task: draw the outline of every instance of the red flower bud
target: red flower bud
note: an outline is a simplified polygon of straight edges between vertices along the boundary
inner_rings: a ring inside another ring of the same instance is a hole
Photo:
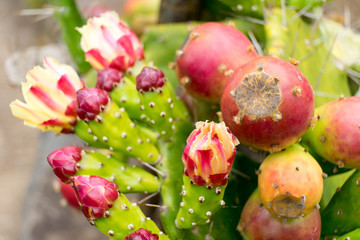
[[[166,81],[166,80],[163,73],[160,69],[156,69],[148,67],[144,67],[139,75],[136,76],[136,86],[137,90],[141,92],[152,91],[159,89],[163,86]]]
[[[141,228],[133,232],[126,236],[124,240],[158,240],[159,238],[160,237],[156,234],[152,234],[152,232],[148,230]]]
[[[98,88],[106,91],[109,92],[119,83],[120,83],[124,75],[123,73],[115,69],[111,68],[108,68],[98,71],[97,78],[96,88]]]
[[[89,219],[99,218],[103,217],[105,213],[108,209],[112,207],[113,203],[118,197],[118,186],[114,183],[110,182],[104,178],[92,175],[88,176],[79,175],[72,178],[73,184],[79,204],[81,205],[84,215]]]
[[[191,178],[193,182],[200,186],[204,185],[215,186],[225,185],[227,183],[228,175],[232,166],[235,154],[235,146],[239,143],[235,136],[229,131],[223,122],[218,124],[213,122],[208,123],[206,122],[196,122],[196,128],[190,135],[187,140],[187,145],[185,148],[182,158],[184,165],[184,171],[185,175]]]
[[[53,169],[53,171],[57,177],[61,179],[62,181],[67,182],[71,176],[75,175],[77,171],[77,166],[76,168],[77,162],[81,161],[81,148],[74,146],[68,146],[54,151],[48,155],[47,160]]]
[[[85,89],[80,89],[77,93],[77,107],[78,105],[77,113],[79,117],[83,120],[87,119],[88,120],[92,120],[102,111],[104,106],[109,102],[109,97],[107,92],[103,90],[96,88],[83,88]]]

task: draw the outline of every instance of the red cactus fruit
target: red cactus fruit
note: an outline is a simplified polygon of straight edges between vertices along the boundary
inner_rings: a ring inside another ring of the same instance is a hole
[[[58,177],[57,179],[60,186],[60,191],[63,197],[69,205],[77,209],[79,209],[81,208],[77,200],[74,188],[69,184],[65,183],[61,180]]]
[[[221,109],[223,118],[226,124],[241,143],[248,145],[254,148],[274,152],[279,151],[299,140],[309,127],[313,118],[314,112],[314,98],[312,89],[306,78],[297,67],[283,60],[271,57],[259,57],[247,63],[240,68],[229,78],[224,89],[221,100]]]
[[[113,206],[113,202],[118,198],[118,186],[114,183],[110,182],[104,178],[92,175],[88,176],[79,175],[72,178],[73,185],[78,201],[82,208],[82,211],[87,218],[91,220],[91,219],[100,218],[106,215],[106,211]]]
[[[65,182],[68,182],[70,177],[76,174],[77,170],[77,163],[82,159],[81,154],[81,148],[74,146],[68,146],[54,151],[48,155],[47,160],[50,165],[53,169],[53,171],[58,178]]]
[[[356,168],[360,169],[360,116],[359,112],[360,106],[360,97],[351,97],[340,100],[333,101],[316,109],[316,113],[319,119],[315,125],[314,129],[308,131],[303,140],[308,143],[311,148],[324,158],[340,167]]]
[[[144,67],[140,73],[140,74],[136,76],[136,89],[141,92],[153,91],[156,90],[160,91],[161,87],[165,84],[166,80],[164,74],[160,69],[156,69],[148,67]]]
[[[223,122],[218,124],[213,122],[208,123],[206,122],[196,122],[196,128],[190,135],[187,140],[187,145],[184,150],[182,157],[184,165],[184,173],[196,184],[200,186],[206,185],[213,186],[221,186],[226,184],[228,179],[228,175],[232,166],[235,155],[235,146],[239,143],[234,135],[231,134]]]
[[[321,219],[319,210],[313,209],[307,216],[299,218],[283,220],[276,217],[269,213],[266,208],[262,204],[259,195],[258,189],[257,188],[250,197],[242,210],[241,219],[238,226],[238,230],[242,232],[248,239],[255,240],[305,240],[303,239],[312,240],[317,240],[320,238],[321,224]]]
[[[177,53],[176,62],[175,66],[177,75],[180,82],[190,94],[197,98],[213,102],[219,102],[223,88],[228,77],[231,73],[241,65],[258,56],[251,43],[244,34],[233,27],[221,23],[209,22],[197,26],[191,33],[181,49]]]
[[[97,75],[97,79],[96,88],[98,88],[106,91],[109,92],[119,83],[121,82],[124,76],[125,75],[121,72],[115,69],[111,68],[108,68],[98,71]]]
[[[264,205],[274,216],[288,218],[300,217],[309,213],[314,209],[321,200],[323,189],[323,173],[321,168],[315,159],[300,146],[296,144],[283,151],[270,154],[265,158],[258,171],[258,183],[261,199]]]
[[[148,230],[141,228],[133,232],[126,236],[124,240],[158,240],[159,238],[160,237],[156,234],[152,234],[152,232]]]
[[[103,90],[96,88],[83,88],[85,89],[80,89],[77,93],[77,105],[78,107],[77,112],[80,119],[85,120],[94,120],[97,115],[102,111],[104,107],[109,101],[109,97],[107,92]]]

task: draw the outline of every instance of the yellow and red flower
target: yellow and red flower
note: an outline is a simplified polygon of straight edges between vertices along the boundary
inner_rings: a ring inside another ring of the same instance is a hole
[[[213,186],[221,186],[227,184],[228,175],[232,166],[235,154],[235,146],[239,144],[238,140],[236,138],[227,128],[223,122],[219,123],[209,122],[196,122],[196,128],[190,135],[187,140],[187,145],[182,156],[182,158],[184,165],[184,172],[186,176],[190,177],[194,183],[200,186],[204,185]]]
[[[24,120],[25,125],[36,127],[44,131],[54,131],[58,133],[63,132],[63,133],[70,132],[75,124],[77,119],[76,102],[76,91],[84,87],[84,83],[80,79],[76,72],[71,66],[59,63],[56,59],[50,58],[44,58],[44,68],[37,66],[28,72],[26,76],[27,82],[22,84],[22,91],[25,101],[14,100],[10,105],[11,110],[13,115],[18,118]]]
[[[98,17],[91,18],[87,22],[87,24],[77,30],[82,34],[81,42],[81,46],[85,53],[86,60],[97,70],[101,70],[105,68],[114,68],[120,71],[124,71],[135,64],[136,61],[144,58],[144,53],[141,41],[140,41],[136,35],[126,24],[120,20],[118,15],[113,10],[102,14]]]

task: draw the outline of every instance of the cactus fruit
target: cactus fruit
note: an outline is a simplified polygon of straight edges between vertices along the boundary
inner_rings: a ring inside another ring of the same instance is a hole
[[[215,102],[219,102],[223,88],[228,77],[241,65],[258,56],[254,47],[244,34],[233,27],[221,23],[211,22],[197,25],[190,33],[182,48],[177,51],[176,62],[175,66],[177,75],[180,82],[186,89],[188,93],[199,99]]]
[[[83,150],[81,148],[74,146],[68,146],[57,150],[49,154],[47,159],[55,174],[64,182],[69,182],[71,178],[76,175],[94,175],[99,176],[113,182],[118,185],[119,190],[124,193],[135,192],[143,192],[150,193],[157,192],[159,188],[159,182],[158,178],[140,167],[134,166],[130,166],[125,163],[126,157],[122,156],[123,159],[119,159],[119,153],[116,154],[117,158],[114,157],[109,154],[107,156],[99,152]]]
[[[118,192],[117,185],[97,176],[89,176],[79,175],[72,178],[73,185],[75,192],[84,214],[92,225],[99,229],[99,230],[113,239],[123,239],[128,235],[135,230],[142,228],[149,230],[158,235],[160,240],[169,238],[159,230],[154,222],[150,219],[145,217],[139,207],[135,204],[130,203],[128,199],[123,194]]]
[[[279,151],[289,146],[299,140],[306,131],[310,127],[314,112],[314,99],[312,89],[305,77],[295,66],[283,60],[271,57],[260,57],[251,61],[244,65],[230,77],[225,86],[221,101],[221,106],[222,116],[226,124],[241,143],[245,144],[257,149],[273,152]]]
[[[227,183],[228,177],[235,155],[235,146],[239,143],[235,137],[230,133],[223,122],[218,124],[211,122],[198,122],[195,129],[190,135],[187,140],[187,144],[182,157],[184,165],[184,174],[183,178],[184,182],[183,188],[181,193],[182,199],[176,221],[177,226],[181,228],[192,228],[199,224],[210,223],[210,218],[219,208],[226,203],[222,200]]]
[[[323,183],[322,170],[316,160],[300,146],[296,144],[281,152],[270,154],[265,158],[258,171],[259,174],[258,181],[261,199],[264,205],[274,216],[286,218],[293,218],[303,216],[308,214],[319,204],[323,191]]]
[[[264,207],[260,199],[260,195],[258,189],[256,189],[248,200],[242,212],[241,219],[238,226],[238,230],[242,233],[245,239],[254,240],[270,240],[274,239],[279,240],[317,240],[320,238],[321,222],[320,213],[318,209],[313,209],[307,216],[293,219],[288,219],[285,221],[274,216]]]
[[[316,109],[315,113],[316,113],[319,119],[315,125],[314,129],[310,129],[304,137],[303,139],[305,143],[308,143],[310,148],[327,160],[340,167],[353,168],[360,168],[360,116],[355,109],[360,109],[360,97],[348,97],[350,98],[341,99],[330,102]]]

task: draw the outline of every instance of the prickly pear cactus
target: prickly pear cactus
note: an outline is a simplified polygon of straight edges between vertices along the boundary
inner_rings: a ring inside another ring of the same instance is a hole
[[[49,153],[47,160],[61,184],[73,189],[82,212],[91,225],[112,239],[175,239],[327,239],[359,239],[359,193],[360,179],[359,172],[360,146],[358,137],[360,101],[357,95],[359,79],[358,65],[355,59],[360,59],[359,34],[324,16],[321,0],[247,1],[210,0],[201,5],[191,1],[162,0],[160,14],[167,14],[165,9],[177,9],[189,14],[181,15],[195,22],[163,23],[136,30],[143,35],[138,37],[113,10],[84,21],[73,0],[55,1],[64,11],[55,10],[55,17],[59,22],[64,39],[77,65],[77,70],[50,57],[44,57],[44,67],[38,66],[29,71],[22,87],[24,101],[17,100],[9,104],[13,115],[23,120],[26,125],[59,134],[74,134],[86,143],[86,147],[70,146]],[[152,216],[146,216],[139,206],[160,208],[160,219],[152,221]],[[145,21],[135,11],[129,19],[131,27]],[[126,197],[128,193],[147,194],[142,200],[133,203]],[[146,6],[158,5],[159,1],[148,0],[134,8],[146,12]],[[161,199],[156,205],[148,200],[159,194]],[[85,74],[85,83],[76,71]],[[336,29],[336,35],[328,29]]]

